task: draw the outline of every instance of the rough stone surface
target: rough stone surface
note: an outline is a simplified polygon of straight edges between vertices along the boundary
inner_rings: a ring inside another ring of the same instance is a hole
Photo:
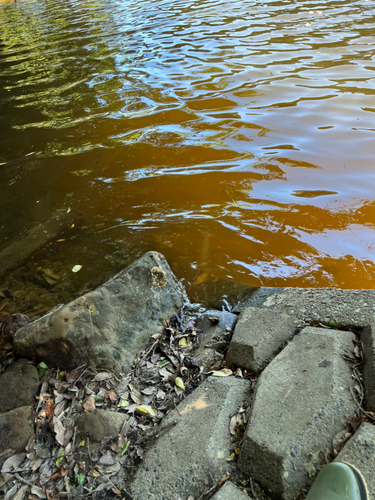
[[[254,372],[263,369],[268,362],[270,357],[277,353],[284,343],[295,334],[297,328],[302,322],[293,317],[287,315],[264,310],[259,308],[247,307],[242,312],[238,320],[230,345],[227,356],[227,365],[235,367],[240,367]]]
[[[237,411],[237,407],[242,404],[246,391],[249,386],[247,381],[233,377],[223,378],[210,377],[183,401],[177,406],[178,412],[174,411],[164,419],[163,425],[176,420],[177,424],[160,436],[155,444],[146,454],[133,482],[130,486],[130,492],[134,500],[169,500],[180,497],[186,499],[190,495],[198,497],[207,487],[206,479],[211,478],[215,483],[231,469],[231,464],[226,460],[230,454],[230,439],[229,428],[230,416]]]
[[[23,451],[30,438],[34,433],[34,426],[35,414],[31,406],[23,406],[25,407],[20,407],[0,415],[0,453],[1,453],[8,449],[12,449],[17,453]]]
[[[370,499],[375,499],[375,493],[375,426],[368,423],[363,423],[353,437],[346,444],[335,460],[349,463],[358,469],[362,474],[366,482]]]
[[[67,369],[77,366],[84,362],[89,362],[92,367],[108,369],[117,372],[130,368],[136,354],[145,344],[151,335],[158,333],[164,328],[166,319],[177,312],[185,299],[184,289],[173,274],[163,256],[156,252],[149,252],[114,278],[99,288],[52,312],[17,331],[14,340],[14,346],[21,354],[38,361],[42,360],[49,365]]]
[[[230,481],[227,481],[213,497],[211,497],[211,500],[251,500],[251,498],[239,488]]]
[[[361,334],[361,338],[364,354],[364,382],[366,399],[365,400],[367,409],[375,412],[375,322],[371,322],[371,324],[364,328]]]
[[[91,441],[95,443],[100,443],[103,438],[108,438],[113,437],[120,433],[127,416],[123,413],[107,411],[99,409],[91,413],[85,413],[78,417],[76,424],[78,432],[88,435]]]
[[[235,313],[243,310],[246,306],[259,307],[265,308],[276,312],[288,314],[302,320],[307,322],[314,321],[325,323],[334,322],[340,325],[364,327],[372,322],[375,315],[375,290],[354,290],[294,288],[275,288],[266,287],[258,289],[250,298],[243,301],[237,307]]]
[[[216,350],[222,347],[226,347],[228,336],[233,332],[238,316],[229,312],[214,310],[208,310],[199,317],[196,326],[196,328],[199,334],[199,341],[200,345],[197,351],[195,351],[193,355],[197,358],[205,370],[207,370],[217,361],[216,354]]]
[[[32,405],[39,386],[39,375],[35,366],[25,359],[20,359],[17,363],[13,364],[5,373],[0,376],[0,385],[1,389],[0,394],[0,414],[18,407]]]
[[[302,487],[306,487],[309,479],[307,473],[314,464],[309,463],[313,455],[320,464],[319,452],[324,453],[331,449],[333,439],[338,432],[342,431],[349,416],[353,416],[356,409],[350,390],[353,384],[350,368],[341,355],[353,352],[353,333],[307,327],[293,339],[283,351],[275,357],[261,375],[256,389],[255,398],[239,459],[240,468],[266,489],[271,498],[289,500],[293,500]]]

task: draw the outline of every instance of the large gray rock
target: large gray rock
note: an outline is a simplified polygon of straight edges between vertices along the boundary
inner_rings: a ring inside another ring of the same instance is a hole
[[[251,498],[234,484],[230,481],[227,481],[213,497],[211,497],[211,500],[251,500]]]
[[[76,421],[76,424],[78,432],[88,436],[93,443],[100,443],[105,438],[115,437],[121,430],[127,417],[124,413],[109,411],[98,409],[93,412],[80,415]]]
[[[375,315],[375,290],[355,290],[292,288],[279,288],[261,287],[252,296],[242,301],[236,308],[236,312],[242,311],[246,306],[259,307],[290,315],[307,322],[313,321],[325,323],[334,322],[341,325],[363,327],[371,323]]]
[[[301,322],[295,318],[288,315],[265,310],[260,308],[246,307],[242,312],[238,320],[227,355],[227,362],[228,366],[239,367],[254,372],[258,371],[264,368],[271,357],[278,352],[284,343],[293,336]]]
[[[39,375],[35,366],[25,359],[20,359],[18,362],[13,364],[5,373],[0,376],[0,385],[1,389],[0,394],[0,414],[18,407],[32,405],[35,397],[38,391],[39,383]]]
[[[342,450],[337,457],[335,461],[347,462],[352,465],[360,471],[364,478],[366,483],[369,495],[369,499],[375,499],[375,493],[375,426],[368,423],[363,423],[353,437],[347,442]]]
[[[14,346],[19,353],[33,359],[46,362],[48,365],[68,369],[85,362],[96,368],[103,368],[118,372],[129,369],[136,354],[145,344],[151,335],[161,332],[164,328],[166,319],[177,312],[185,299],[185,291],[171,271],[164,257],[156,252],[149,252],[105,284],[97,289],[52,312],[17,331],[14,340]]]
[[[341,355],[352,353],[354,336],[352,333],[308,327],[300,332],[281,353],[276,356],[262,373],[258,381],[254,402],[239,459],[239,467],[265,488],[271,498],[289,500],[293,500],[302,487],[306,487],[309,481],[308,470],[311,476],[314,469],[313,457],[318,465],[325,454],[330,451],[333,439],[338,432],[342,431],[349,416],[353,416],[356,409],[350,389],[353,385],[350,368]]]
[[[373,320],[371,324],[364,328],[361,334],[361,338],[364,354],[364,381],[366,400],[365,398],[367,410],[375,411],[375,323]]]
[[[34,432],[34,428],[35,414],[32,407],[28,406],[20,407],[0,415],[0,454],[8,449],[12,449],[17,453],[23,451]]]
[[[229,431],[230,416],[237,411],[237,407],[242,404],[248,385],[247,381],[230,377],[224,379],[210,377],[183,401],[178,406],[170,415],[163,420],[163,425],[177,421],[176,425],[160,436],[155,444],[146,454],[142,464],[136,473],[135,478],[130,487],[130,492],[134,500],[168,500],[180,498],[186,499],[190,494],[196,498],[207,488],[207,480],[215,482],[226,476],[231,466],[227,459],[231,453],[230,445],[231,441]]]

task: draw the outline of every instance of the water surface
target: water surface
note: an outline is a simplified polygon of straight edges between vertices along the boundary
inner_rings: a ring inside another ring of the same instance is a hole
[[[0,158],[1,233],[0,250],[56,211],[83,211],[84,223],[37,253],[15,277],[20,287],[46,289],[46,304],[65,301],[82,289],[109,277],[150,249],[162,252],[179,278],[183,277],[193,296],[223,280],[253,285],[317,287],[374,288],[375,264],[375,139],[375,0],[296,1],[156,0],[109,0],[105,2],[77,0],[24,0],[0,5]],[[46,283],[39,268],[53,270],[57,283]],[[83,266],[79,274],[70,271],[76,263]]]

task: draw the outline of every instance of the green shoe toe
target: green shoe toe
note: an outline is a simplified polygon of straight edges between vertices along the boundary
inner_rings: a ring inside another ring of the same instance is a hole
[[[341,462],[332,462],[324,467],[318,475],[311,488],[305,500],[369,500],[366,485],[363,477],[358,470],[349,464]]]

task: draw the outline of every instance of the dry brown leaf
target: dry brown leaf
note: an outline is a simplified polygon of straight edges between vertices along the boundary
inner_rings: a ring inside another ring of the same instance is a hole
[[[100,372],[102,373],[98,373],[94,378],[93,381],[99,382],[110,379],[113,375],[111,373],[105,372]]]
[[[113,389],[111,389],[105,393],[104,398],[105,402],[108,403],[115,403],[117,402],[119,398],[115,390]]]
[[[48,419],[51,419],[54,415],[55,405],[52,399],[47,405],[45,409],[45,414]]]
[[[108,451],[99,459],[98,463],[101,465],[109,466],[114,465],[116,461],[115,460],[112,455],[110,451]]]
[[[169,371],[164,367],[159,370],[159,374],[162,378],[163,376],[163,381],[167,380],[168,378],[172,376],[172,373]]]
[[[222,368],[224,369],[217,371],[213,371],[209,372],[212,376],[219,377],[225,377],[233,375],[233,373],[230,369],[226,368]]]
[[[10,317],[10,313],[9,312],[1,311],[0,314],[0,322],[3,322]]]
[[[89,396],[83,405],[84,410],[87,412],[92,412],[94,411],[96,407],[96,403],[94,398],[92,397],[94,396]]]
[[[55,434],[56,441],[62,446],[63,446],[65,433],[65,428],[63,424],[58,418],[54,416],[53,419],[53,427]]]
[[[230,479],[230,478],[229,474],[228,476],[226,476],[219,480],[218,485],[219,486],[221,486]]]
[[[52,492],[55,490],[55,485],[52,485],[48,487],[45,492],[48,500],[56,500],[56,498],[53,494]]]
[[[66,428],[64,436],[64,440],[63,445],[65,447],[67,446],[74,433],[74,425],[69,426],[71,427]]]
[[[352,418],[348,420],[348,424],[352,427],[353,430],[356,430],[357,428],[361,423],[364,419],[364,417],[352,417]]]
[[[25,459],[27,454],[23,453],[19,453],[9,457],[5,461],[2,467],[1,472],[4,473],[9,473],[13,471],[14,469],[18,469],[21,464]]]
[[[13,500],[23,500],[28,489],[28,487],[26,484],[19,489],[17,493],[13,498]]]
[[[241,419],[240,415],[237,414],[233,416],[230,421],[230,433],[233,435],[237,434],[236,433],[236,428],[239,420],[241,420]]]
[[[67,381],[73,381],[77,379],[83,372],[86,368],[87,367],[87,363],[84,363],[79,366],[65,375]]]
[[[161,356],[158,352],[157,354],[153,354],[150,359],[152,364],[156,364],[160,359]]]
[[[130,393],[130,398],[138,405],[140,405],[144,403],[144,399],[141,393],[135,390],[132,390],[131,395]]]

